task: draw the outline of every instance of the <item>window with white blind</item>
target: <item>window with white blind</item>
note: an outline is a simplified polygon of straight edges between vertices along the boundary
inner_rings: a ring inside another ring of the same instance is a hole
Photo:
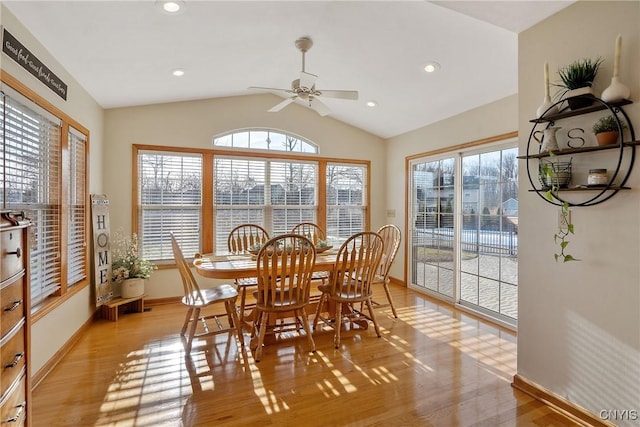
[[[85,203],[87,197],[86,190],[86,136],[70,127],[68,139],[69,163],[66,167],[70,170],[68,200],[68,226],[67,251],[68,255],[67,270],[67,282],[70,287],[86,278],[86,248],[87,244],[86,227],[87,214]]]
[[[170,232],[174,233],[184,253],[193,254],[200,251],[202,200],[202,154],[161,152],[141,150],[138,154],[138,185],[139,221],[141,225],[138,229],[141,257],[153,260],[161,260],[174,259],[170,241]]]
[[[282,234],[291,230],[294,225],[306,221],[315,222],[317,217],[317,174],[318,167],[316,162],[308,162],[216,156],[214,163],[214,210],[216,235],[215,244],[216,251],[223,251],[227,249],[227,237],[230,231],[238,225],[249,223],[261,225],[272,235]]]
[[[0,124],[2,131],[2,186],[3,190],[2,209],[21,210],[33,221],[30,256],[31,282],[31,301],[34,306],[59,289],[61,285],[61,217],[61,149],[60,142],[61,121],[35,106],[28,106],[2,93],[2,118]]]
[[[337,243],[345,240],[354,233],[365,231],[365,220],[367,205],[366,194],[367,170],[364,166],[344,164],[329,163],[326,168],[327,232],[327,240],[331,243]]]
[[[88,284],[88,258],[87,238],[88,222],[87,169],[89,131],[5,72],[3,73],[0,97],[0,136],[2,143],[0,154],[0,209],[23,211],[33,224],[29,231],[31,298],[32,311],[36,312],[47,303],[58,304],[64,301],[70,287]],[[50,296],[61,298],[46,298]]]
[[[353,233],[369,229],[368,195],[369,161],[327,159],[317,156],[318,146],[299,137],[271,130],[242,130],[214,138],[214,149],[138,145],[134,145],[134,156],[138,166],[135,185],[137,202],[136,212],[137,223],[134,228],[142,237],[142,255],[155,261],[173,260],[168,231],[176,232],[184,252],[190,256],[195,253],[226,252],[229,232],[238,225],[249,223],[262,226],[273,236],[288,232],[299,222],[314,222],[327,231],[327,239],[331,245],[339,245]]]

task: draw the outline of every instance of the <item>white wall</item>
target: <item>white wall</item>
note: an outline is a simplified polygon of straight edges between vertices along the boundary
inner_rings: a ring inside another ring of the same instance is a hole
[[[2,53],[0,66],[4,70],[44,98],[56,107],[85,127],[90,130],[90,147],[91,159],[89,167],[90,173],[90,193],[101,192],[102,182],[102,158],[103,110],[93,99],[32,35],[2,4],[0,8],[1,24],[64,82],[68,85],[68,94],[66,102],[6,55]],[[31,340],[31,362],[32,372],[36,373],[66,342],[89,318],[93,313],[95,306],[92,302],[91,285],[80,292],[33,324]]]
[[[386,166],[387,182],[387,190],[385,210],[395,210],[395,217],[388,217],[387,221],[400,227],[403,232],[403,241],[390,273],[393,278],[404,280],[405,248],[406,240],[405,219],[406,215],[405,190],[406,177],[405,162],[406,157],[496,136],[515,131],[518,123],[517,104],[517,95],[514,95],[402,135],[389,139],[386,145],[387,162]]]
[[[296,134],[319,145],[319,154],[324,157],[371,160],[371,225],[373,230],[384,224],[385,164],[385,145],[382,139],[333,119],[329,116],[322,117],[310,109],[294,104],[277,113],[268,113],[267,110],[282,99],[272,95],[249,95],[244,96],[113,109],[105,112],[105,144],[107,148],[104,158],[105,180],[104,189],[110,200],[110,219],[112,231],[121,229],[126,233],[131,231],[132,193],[132,144],[142,144],[202,148],[212,148],[213,136],[239,129],[256,127],[277,129]],[[182,286],[176,269],[156,271],[145,286],[150,299],[179,296],[182,292]]]
[[[628,184],[633,190],[621,192],[608,201],[596,206],[572,208],[572,217],[577,233],[570,240],[570,252],[582,261],[560,265],[552,259],[556,248],[552,240],[559,210],[527,191],[531,187],[522,173],[520,183],[518,369],[519,375],[598,415],[601,410],[640,410],[640,262],[640,169],[636,163]],[[598,95],[610,82],[613,65],[614,44],[617,34],[622,34],[621,80],[630,87],[634,104],[624,108],[632,118],[637,138],[640,131],[640,18],[640,2],[592,2],[580,1],[519,35],[519,112],[520,152],[524,152],[531,127],[529,119],[533,118],[543,96],[543,63],[549,62],[552,83],[558,81],[556,70],[576,59],[603,57],[605,61],[596,80],[595,90]],[[583,119],[583,126],[588,132],[597,114]],[[615,420],[618,425],[630,425],[629,421]],[[605,161],[604,155],[593,161]],[[589,135],[588,142],[593,144],[593,136]]]

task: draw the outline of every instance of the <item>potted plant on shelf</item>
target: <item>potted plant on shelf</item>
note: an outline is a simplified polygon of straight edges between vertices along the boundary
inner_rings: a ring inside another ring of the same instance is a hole
[[[560,97],[567,99],[570,109],[574,110],[586,107],[591,105],[593,101],[593,93],[592,86],[594,82],[599,68],[604,60],[600,57],[594,60],[589,58],[585,58],[581,60],[577,60],[557,71],[563,84],[555,85],[565,89],[559,92]]]
[[[620,134],[620,130],[626,128],[625,124],[619,122],[617,118],[612,115],[604,116],[599,119],[593,124],[592,129],[597,138],[598,145],[610,145],[615,144],[618,142]]]
[[[566,172],[567,166],[560,166],[562,162],[557,162],[549,161],[540,164],[540,181],[547,189],[544,196],[553,203],[556,198],[554,194],[561,188],[567,187],[570,179],[570,174],[571,160],[568,164],[569,172],[569,178],[566,177]],[[570,210],[570,204],[566,201],[562,201],[558,228],[554,234],[554,242],[559,245],[559,253],[554,253],[555,262],[562,260],[563,263],[580,260],[565,251],[569,243],[568,238],[570,234],[574,234],[574,225],[571,221]]]
[[[113,258],[112,265],[112,280],[121,285],[121,294],[122,298],[131,298],[139,296],[144,293],[144,280],[150,278],[151,273],[158,267],[150,261],[139,256],[138,237],[135,233],[130,237],[116,235],[114,248],[112,250]]]

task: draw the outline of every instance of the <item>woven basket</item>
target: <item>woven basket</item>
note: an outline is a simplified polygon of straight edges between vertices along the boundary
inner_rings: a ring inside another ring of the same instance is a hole
[[[572,162],[562,162],[542,161],[539,165],[539,181],[544,188],[551,188],[553,187],[564,188],[568,187],[571,180],[571,172]],[[546,173],[547,169],[551,173]]]

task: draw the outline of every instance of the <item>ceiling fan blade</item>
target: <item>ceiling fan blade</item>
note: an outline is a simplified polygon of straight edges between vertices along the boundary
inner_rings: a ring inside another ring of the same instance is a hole
[[[300,81],[299,86],[301,87],[305,87],[311,89],[315,84],[315,82],[318,76],[303,71],[300,75]]]
[[[252,90],[264,90],[272,92],[284,92],[290,94],[294,93],[292,90],[288,89],[277,88],[263,87],[258,87],[252,86],[248,88]]]
[[[329,98],[334,98],[352,100],[358,100],[358,96],[359,96],[357,91],[339,90],[319,90],[321,96]]]
[[[293,102],[296,98],[296,96],[295,96],[284,100],[267,111],[270,112],[278,112]]]
[[[309,107],[314,110],[321,116],[325,116],[329,114],[331,112],[329,108],[316,97],[314,97],[309,99]]]

